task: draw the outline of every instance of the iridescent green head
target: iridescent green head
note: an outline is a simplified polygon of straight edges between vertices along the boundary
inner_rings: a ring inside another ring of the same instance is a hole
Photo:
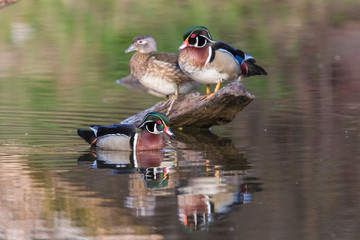
[[[159,112],[150,112],[145,116],[143,121],[139,126],[139,128],[144,129],[153,134],[160,134],[164,132],[170,136],[174,136],[174,135],[171,131],[169,125],[169,121],[168,117],[164,114]]]
[[[202,26],[194,26],[185,30],[184,34],[183,35],[183,40],[185,40],[193,34],[197,35],[201,35],[207,38],[207,39],[212,41],[212,37],[211,37],[210,33],[206,27]]]
[[[183,36],[184,41],[183,42],[179,49],[181,51],[190,46],[191,47],[202,48],[208,46],[208,43],[214,42],[207,28],[202,26],[195,26],[188,28],[185,32]]]

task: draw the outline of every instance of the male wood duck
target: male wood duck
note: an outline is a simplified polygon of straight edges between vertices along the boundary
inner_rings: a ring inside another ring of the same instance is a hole
[[[134,38],[129,48],[125,50],[125,54],[132,51],[137,51],[132,57],[130,61],[130,67],[131,75],[138,80],[146,87],[156,93],[167,96],[172,95],[178,96],[179,94],[184,95],[191,92],[197,88],[199,84],[181,71],[178,64],[178,56],[177,54],[161,52],[162,53],[154,53],[157,51],[157,47],[155,39],[148,35],[142,35]]]
[[[115,124],[107,126],[91,126],[89,130],[78,129],[77,134],[93,147],[97,147],[101,149],[108,150],[138,151],[160,149],[164,147],[164,142],[161,133],[165,132],[168,136],[174,136],[169,127],[169,122],[168,118],[165,114],[157,112],[150,112],[145,117],[141,124],[137,127],[132,124]]]
[[[207,95],[210,95],[210,84],[217,84],[215,88],[214,93],[219,90],[221,82],[225,81],[242,80],[242,78],[254,75],[267,75],[266,71],[261,67],[255,64],[255,59],[248,54],[225,43],[213,40],[207,28],[202,26],[194,26],[186,30],[183,36],[184,41],[179,48],[179,66],[185,73],[193,79],[201,83],[207,84]]]

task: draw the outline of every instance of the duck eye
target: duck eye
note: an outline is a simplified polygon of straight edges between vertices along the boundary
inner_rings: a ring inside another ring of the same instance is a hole
[[[162,123],[160,119],[159,121],[158,119],[157,124],[161,125]]]
[[[198,38],[191,38],[188,40],[190,46],[191,45],[196,45],[197,40],[196,39]]]
[[[207,41],[207,39],[203,37],[198,37],[198,47],[202,47],[206,45]]]
[[[138,43],[141,44],[144,42],[142,40],[138,40]]]

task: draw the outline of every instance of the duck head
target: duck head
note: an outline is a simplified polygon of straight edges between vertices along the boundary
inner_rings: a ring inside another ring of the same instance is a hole
[[[156,42],[154,38],[148,35],[142,35],[134,38],[131,45],[125,50],[125,54],[126,53],[134,51],[137,51],[141,53],[150,53],[155,52],[157,51],[157,47]]]
[[[200,48],[204,47],[209,43],[213,42],[211,35],[207,28],[202,26],[194,26],[185,30],[183,37],[184,42],[182,44],[179,48],[179,50],[185,49],[186,48],[190,46],[193,47]]]
[[[175,136],[171,131],[169,126],[169,122],[168,118],[165,114],[158,112],[150,112],[145,116],[143,122],[137,127],[139,128],[147,131],[152,134],[160,134],[164,132],[168,135],[171,136]]]

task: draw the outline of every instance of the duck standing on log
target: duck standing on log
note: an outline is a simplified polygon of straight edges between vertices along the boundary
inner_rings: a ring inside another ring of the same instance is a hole
[[[210,84],[217,84],[214,91],[215,94],[219,89],[221,82],[226,81],[242,80],[242,78],[257,75],[267,75],[267,72],[261,67],[255,64],[255,59],[248,54],[225,43],[213,40],[207,28],[202,26],[194,26],[186,30],[183,36],[184,41],[179,48],[179,65],[183,72],[196,81],[207,85],[207,96],[210,96]]]
[[[129,63],[131,75],[135,78],[139,80],[141,84],[155,93],[166,96],[175,95],[175,96],[188,94],[196,89],[200,84],[193,80],[180,70],[178,63],[178,55],[176,54],[163,52],[155,53],[157,51],[157,47],[155,39],[148,35],[142,35],[134,38],[131,45],[125,51],[125,53],[137,51],[132,57]]]

